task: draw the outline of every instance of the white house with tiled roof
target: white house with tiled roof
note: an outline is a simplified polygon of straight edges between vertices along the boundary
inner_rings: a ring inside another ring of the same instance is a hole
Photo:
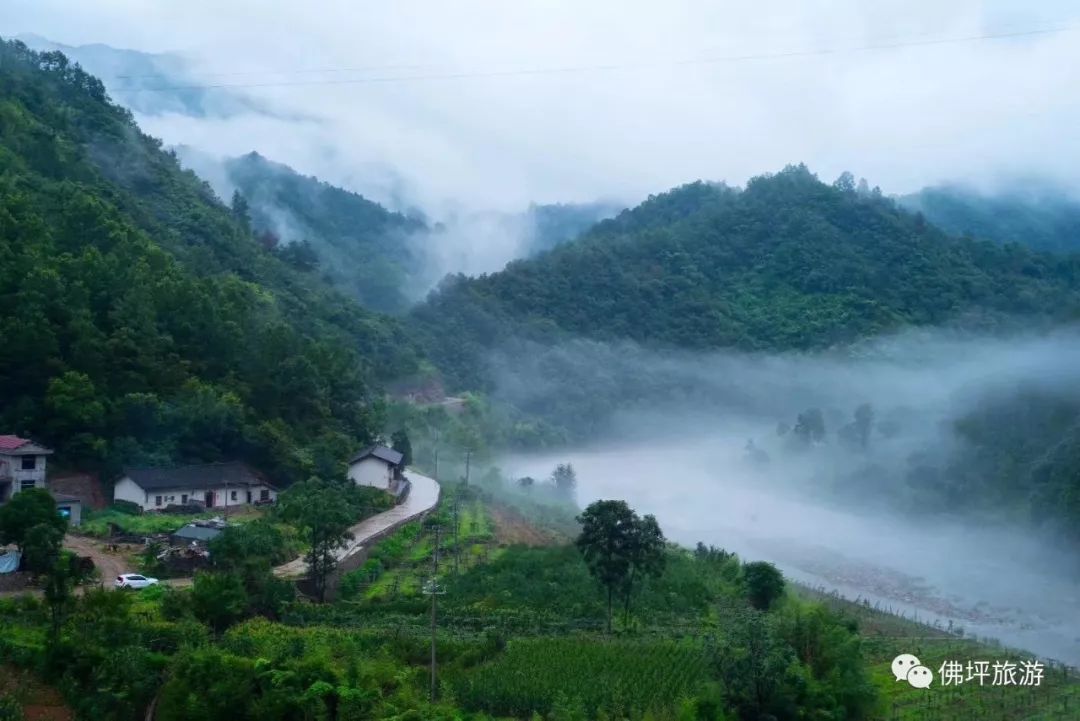
[[[46,488],[46,459],[53,451],[28,439],[12,435],[0,435],[0,502],[5,502],[20,491],[32,488]]]
[[[396,482],[402,478],[403,464],[403,454],[385,446],[375,445],[364,449],[350,459],[347,475],[352,481],[358,485],[368,486],[393,492]]]
[[[122,478],[114,485],[114,500],[131,502],[146,510],[160,510],[172,505],[201,505],[207,508],[225,508],[249,504],[271,503],[277,500],[278,490],[259,474],[245,464],[238,462],[222,462],[179,467],[126,469]]]

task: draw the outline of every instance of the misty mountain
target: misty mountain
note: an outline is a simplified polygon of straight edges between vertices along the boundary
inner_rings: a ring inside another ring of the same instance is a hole
[[[522,257],[532,257],[567,242],[575,239],[598,222],[613,217],[623,210],[623,206],[612,202],[597,201],[590,203],[565,203],[532,205],[525,211],[524,216],[532,230],[524,249]]]
[[[294,243],[307,243],[317,259],[320,273],[331,283],[369,308],[387,311],[403,311],[409,300],[407,290],[413,283],[423,260],[412,237],[427,234],[428,228],[423,219],[392,212],[360,195],[298,173],[288,166],[272,162],[256,152],[225,161],[227,180],[248,202],[255,231],[272,247],[285,248]]]
[[[59,462],[108,471],[123,465],[244,458],[285,481],[319,472],[330,474],[352,449],[379,430],[380,381],[416,370],[418,353],[397,322],[368,312],[256,241],[245,216],[224,206],[209,187],[136,127],[129,112],[109,102],[103,84],[55,52],[37,54],[18,42],[2,42],[0,52],[0,290],[5,312],[0,317],[0,426],[28,434],[57,449]]]
[[[1080,204],[1075,197],[1057,187],[1036,183],[1028,183],[994,193],[983,193],[958,185],[943,185],[924,189],[917,193],[901,197],[897,201],[908,210],[922,213],[929,221],[954,234],[963,234],[1000,243],[1017,243],[1038,250],[1058,252],[1075,252],[1080,250]]]
[[[648,347],[760,350],[824,348],[907,326],[961,322],[970,327],[995,327],[1015,315],[1048,320],[1072,317],[1080,305],[1078,258],[1043,254],[1021,247],[953,237],[881,195],[823,183],[801,165],[751,180],[744,190],[698,182],[661,194],[594,227],[581,238],[536,258],[512,263],[503,271],[476,278],[450,278],[414,315],[436,360],[459,383],[475,387],[486,382],[482,366],[490,351],[514,337],[542,341],[579,337],[608,341],[630,340]]]
[[[223,118],[246,113],[277,115],[269,107],[234,90],[222,88],[201,87],[220,79],[214,78],[208,83],[206,76],[198,76],[190,60],[182,55],[174,53],[147,53],[134,50],[117,48],[98,43],[76,46],[63,45],[34,34],[22,34],[15,38],[38,52],[58,51],[103,82],[111,98],[136,113],[153,116],[173,113],[202,118]]]
[[[253,152],[224,162],[224,185],[239,192],[249,206],[253,227],[266,244],[288,254],[299,252],[293,244],[301,243],[317,262],[320,276],[370,309],[399,313],[425,295],[445,274],[502,268],[508,260],[533,256],[573,239],[602,219],[614,215],[620,208],[610,203],[532,205],[521,213],[475,212],[458,214],[433,223],[419,214],[395,212],[359,194],[321,181]],[[209,167],[203,158],[200,167]]]

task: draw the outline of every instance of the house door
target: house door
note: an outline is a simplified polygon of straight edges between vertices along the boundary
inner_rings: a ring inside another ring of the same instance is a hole
[[[207,491],[205,494],[205,507],[209,508],[214,506],[214,491]]]
[[[247,503],[250,504],[252,503],[252,493],[249,489],[246,494],[247,499]]]

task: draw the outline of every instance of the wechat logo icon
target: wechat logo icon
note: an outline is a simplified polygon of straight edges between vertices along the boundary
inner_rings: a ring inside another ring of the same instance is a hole
[[[891,669],[896,681],[906,680],[911,686],[922,689],[929,688],[933,680],[933,672],[928,668],[922,665],[918,658],[911,654],[900,654],[892,660]]]

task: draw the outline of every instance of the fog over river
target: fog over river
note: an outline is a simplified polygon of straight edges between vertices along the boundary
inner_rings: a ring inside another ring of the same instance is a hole
[[[1022,507],[975,489],[954,495],[951,506],[965,515],[950,515],[934,494],[955,481],[943,471],[919,472],[921,468],[966,464],[978,479],[991,479],[998,469],[971,465],[987,455],[968,446],[955,430],[979,404],[1009,403],[1019,388],[1065,403],[1073,403],[1080,388],[1080,339],[1073,333],[977,340],[930,334],[888,338],[857,356],[807,355],[742,356],[731,354],[656,357],[587,346],[561,349],[555,365],[548,358],[506,365],[505,391],[523,408],[559,390],[585,397],[594,389],[628,387],[624,374],[641,388],[661,377],[693,392],[610,418],[605,441],[538,455],[511,455],[497,460],[506,477],[546,479],[557,463],[572,462],[578,477],[577,501],[582,506],[601,498],[625,499],[640,513],[654,513],[669,539],[690,547],[699,541],[737,552],[743,559],[773,561],[791,578],[948,626],[950,621],[970,635],[993,638],[1044,657],[1080,665],[1080,557],[1047,528],[1045,534],[990,519],[1024,519]],[[810,407],[820,408],[828,432],[822,437],[796,444],[796,417]],[[873,407],[872,432],[853,442],[852,410],[862,403]],[[984,487],[1028,491],[1031,480],[1017,472],[1014,479]],[[1009,410],[994,421],[1000,429],[1032,421]],[[536,371],[547,364],[559,370],[545,377]]]
[[[968,634],[990,637],[1046,657],[1080,665],[1080,579],[1061,576],[1069,561],[1020,531],[968,525],[959,520],[922,525],[894,517],[827,507],[819,501],[760,487],[724,470],[725,457],[736,467],[743,449],[737,444],[696,443],[674,444],[667,442],[653,446],[613,447],[502,459],[502,469],[512,476],[546,477],[557,463],[571,461],[578,474],[578,499],[582,506],[601,498],[623,498],[641,513],[654,513],[669,539],[689,547],[700,541],[735,551],[745,560],[772,560],[792,579],[838,591],[845,597],[865,599],[926,620],[961,625]]]

